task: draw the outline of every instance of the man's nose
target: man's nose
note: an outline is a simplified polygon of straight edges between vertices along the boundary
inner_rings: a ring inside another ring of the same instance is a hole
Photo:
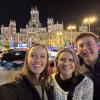
[[[84,47],[84,50],[86,50],[88,49],[88,45],[84,45],[83,49]]]
[[[83,52],[88,51],[89,51],[89,49],[88,45],[84,45],[83,50],[85,51]]]

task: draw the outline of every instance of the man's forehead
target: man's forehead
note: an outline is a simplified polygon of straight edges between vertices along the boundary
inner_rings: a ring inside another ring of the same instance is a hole
[[[92,37],[83,37],[85,38],[81,38],[81,39],[77,41],[77,44],[85,44],[96,43],[95,39]]]
[[[94,41],[96,40],[92,37],[84,37],[80,39],[77,41],[82,41],[87,42],[85,41],[91,42],[89,41]]]

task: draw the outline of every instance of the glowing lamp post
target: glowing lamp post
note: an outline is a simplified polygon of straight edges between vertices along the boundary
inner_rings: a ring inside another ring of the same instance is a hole
[[[76,26],[74,25],[70,25],[67,27],[67,31],[68,30],[72,32],[74,29],[76,32]]]
[[[96,17],[88,17],[84,19],[83,22],[83,23],[88,25],[88,31],[90,32],[91,31],[90,28],[91,24],[95,22],[97,19]]]
[[[73,41],[73,34],[75,31],[75,38],[76,36],[76,25],[69,25],[67,28],[68,31],[71,32],[71,45]],[[72,32],[73,32],[73,33],[72,34]]]

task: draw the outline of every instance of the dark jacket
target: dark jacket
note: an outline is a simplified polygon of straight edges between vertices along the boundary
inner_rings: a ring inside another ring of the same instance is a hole
[[[81,67],[84,67],[85,69],[88,69],[88,71],[85,70],[82,68],[81,71],[83,71],[84,74],[91,78],[93,81],[94,82],[94,100],[100,100],[100,54],[94,66],[92,67],[92,66],[89,66],[85,64],[85,62],[83,60],[79,55],[79,58],[80,58],[80,65],[81,65]],[[85,66],[85,67],[84,66]],[[83,70],[84,70],[84,71]]]
[[[41,100],[40,96],[35,87],[30,84],[30,83],[25,76],[21,76],[14,81],[8,84],[1,85],[0,88],[0,100]],[[49,93],[48,90],[47,93]]]

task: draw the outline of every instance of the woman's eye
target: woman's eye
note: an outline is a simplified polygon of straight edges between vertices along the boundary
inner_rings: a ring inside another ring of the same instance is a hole
[[[70,63],[71,62],[75,61],[73,59],[69,59]]]
[[[45,58],[44,54],[43,56],[42,54],[41,58]]]
[[[66,61],[66,59],[65,58],[61,58],[60,61]],[[75,61],[72,59],[71,59],[67,59],[71,62]]]
[[[60,58],[61,61],[65,61],[65,59],[64,58]]]
[[[36,56],[32,54],[31,56],[34,57]]]

